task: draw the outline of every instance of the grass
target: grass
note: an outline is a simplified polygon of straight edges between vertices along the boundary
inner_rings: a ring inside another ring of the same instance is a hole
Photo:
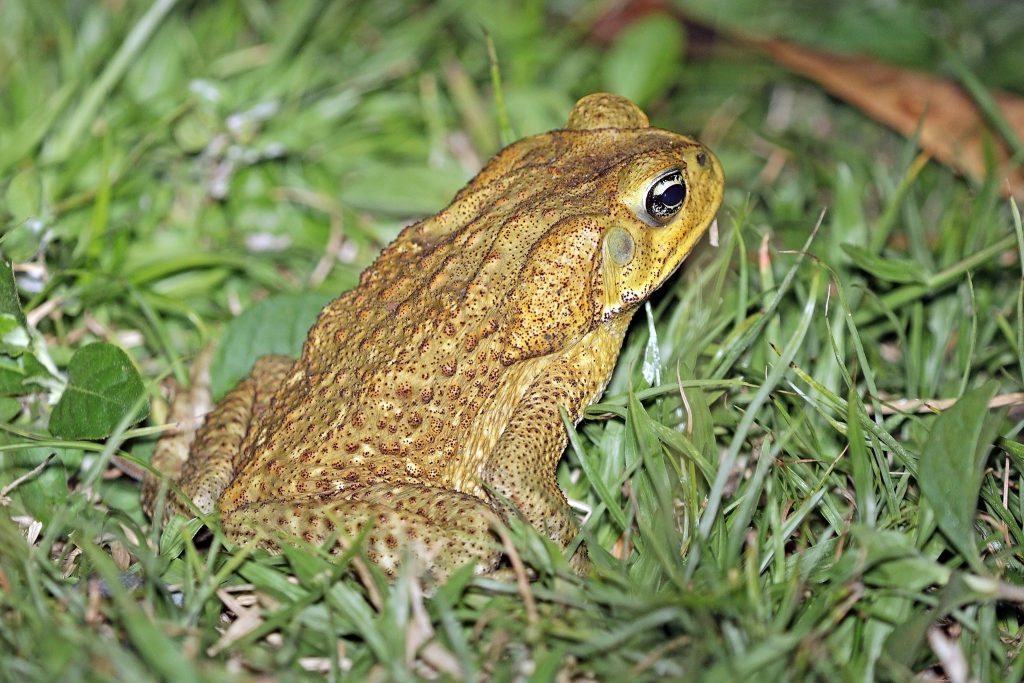
[[[126,348],[147,382],[150,419],[104,442],[61,441],[48,435],[48,393],[33,384],[0,399],[0,600],[0,680],[37,680],[416,679],[421,677],[510,679],[901,680],[968,670],[971,680],[1022,680],[1022,414],[1018,405],[988,410],[989,398],[1022,391],[1024,328],[1021,218],[995,181],[976,187],[918,156],[910,144],[751,53],[651,20],[611,49],[587,37],[602,8],[586,3],[218,2],[47,2],[0,3],[0,250],[14,262],[22,304],[59,369],[88,341],[107,340]],[[409,219],[437,211],[503,141],[503,115],[518,136],[559,127],[576,96],[607,87],[633,89],[657,125],[696,134],[720,155],[728,177],[720,248],[702,247],[636,318],[609,389],[574,435],[558,475],[569,496],[590,512],[583,530],[597,571],[581,580],[534,534],[514,529],[517,552],[540,576],[527,587],[461,575],[426,600],[407,576],[392,584],[310,551],[270,558],[195,537],[199,522],[154,530],[138,506],[138,484],[110,466],[112,455],[146,461],[166,412],[159,381],[169,376],[185,382],[190,359],[206,344],[223,338],[217,382],[222,391],[254,356],[301,338],[303,316],[345,288]],[[797,3],[730,3],[684,2],[690,11],[723,25],[765,30],[943,73],[949,49],[986,86],[1024,90],[1019,7],[987,12],[981,4],[853,3],[807,15]],[[689,38],[692,55],[666,71],[650,53]],[[889,409],[891,400],[961,398],[952,410]],[[495,105],[485,28],[501,68],[504,110]],[[278,339],[251,332],[287,326]]]

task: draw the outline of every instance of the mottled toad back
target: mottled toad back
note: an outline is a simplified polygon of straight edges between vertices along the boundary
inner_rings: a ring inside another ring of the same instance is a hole
[[[328,304],[309,333],[299,360],[265,356],[208,416],[186,455],[162,443],[154,460],[205,513],[219,509],[225,533],[238,544],[252,539],[273,552],[289,534],[318,545],[334,538],[337,552],[367,524],[373,524],[366,549],[371,559],[391,574],[403,557],[415,557],[424,573],[439,581],[469,561],[482,573],[495,569],[501,555],[491,525],[516,513],[565,548],[577,531],[576,521],[555,481],[555,468],[567,441],[559,405],[575,420],[601,394],[612,371],[628,322],[640,303],[671,275],[714,219],[723,193],[723,173],[713,153],[691,138],[648,126],[646,115],[626,99],[600,93],[581,99],[564,129],[524,139],[502,150],[439,214],[406,228],[362,275],[358,287]],[[150,510],[158,486],[150,479],[143,492]],[[582,567],[585,550],[574,559]]]

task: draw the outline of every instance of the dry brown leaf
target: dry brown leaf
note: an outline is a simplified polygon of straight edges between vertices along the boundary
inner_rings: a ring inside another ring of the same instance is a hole
[[[987,156],[994,153],[1002,193],[1024,200],[1024,176],[1020,164],[1010,164],[1011,154],[1006,144],[990,127],[976,104],[956,83],[928,74],[886,64],[870,58],[847,56],[820,51],[782,41],[747,39],[747,43],[764,52],[784,66],[814,81],[836,96],[856,106],[872,117],[909,137],[920,127],[920,146],[930,155],[976,181],[984,180],[988,170]],[[1024,98],[997,91],[992,95],[1006,120],[1020,138],[1024,138]]]
[[[215,656],[235,642],[262,625],[264,620],[259,607],[254,607],[252,601],[247,600],[243,597],[233,595],[229,590],[219,589],[216,594],[227,610],[235,615],[235,619],[221,634],[219,640],[207,649],[207,655]]]
[[[152,466],[172,481],[177,481],[180,477],[198,428],[212,408],[210,368],[215,349],[214,344],[208,344],[193,360],[190,371],[190,384],[189,388],[175,387],[168,417],[169,427],[158,442],[151,459]],[[155,497],[160,484],[158,478],[145,478],[145,470],[124,459],[115,458],[115,464],[128,475],[143,481],[143,495]]]
[[[881,400],[881,414],[888,415],[903,413],[933,413],[945,411],[952,407],[960,399],[956,398],[940,399],[893,399],[882,395]],[[988,404],[988,409],[995,409],[1010,406],[1010,407],[1024,405],[1024,392],[996,395]],[[874,408],[871,404],[864,407],[869,414],[874,414]]]
[[[843,55],[809,48],[785,41],[759,38],[716,26],[714,32],[763,52],[785,67],[817,83],[831,93],[906,136],[911,136],[920,128],[920,145],[926,154],[978,182],[985,179],[993,160],[1001,193],[1024,201],[1024,174],[1020,161],[1011,164],[1012,154],[1007,144],[991,127],[974,101],[957,83],[925,73],[890,65],[868,57]],[[700,35],[710,27],[661,0],[628,0],[599,16],[592,26],[591,35],[597,42],[607,43],[630,22],[653,12],[669,13],[677,17]],[[1020,139],[1024,139],[1024,98],[998,90],[991,95],[1006,121]]]

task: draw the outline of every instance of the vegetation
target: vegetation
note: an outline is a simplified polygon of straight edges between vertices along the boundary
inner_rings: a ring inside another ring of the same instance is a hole
[[[916,146],[730,39],[663,13],[628,25],[604,3],[290,1],[154,2],[17,0],[0,4],[0,250],[13,267],[0,280],[0,680],[224,680],[234,678],[617,680],[909,680],[920,674],[983,681],[1024,680],[1021,545],[1024,541],[1020,391],[1024,369],[1024,231],[997,178],[977,186],[918,156]],[[719,154],[729,179],[718,249],[705,243],[636,318],[608,392],[574,434],[559,481],[582,510],[595,575],[576,578],[559,554],[527,530],[513,529],[516,551],[539,576],[527,585],[459,576],[426,599],[410,576],[389,584],[373,571],[297,549],[274,559],[201,534],[198,520],[155,530],[139,508],[137,483],[114,464],[146,463],[167,415],[162,380],[187,384],[191,358],[220,339],[213,385],[222,393],[261,353],[294,349],[320,304],[347,288],[404,223],[438,210],[504,141],[560,126],[576,97],[604,88],[635,97],[659,126],[696,134]],[[947,2],[765,3],[693,1],[672,5],[722,29],[755,29],[944,74],[950,53],[988,86],[1024,91],[1024,11],[1018,6]]]

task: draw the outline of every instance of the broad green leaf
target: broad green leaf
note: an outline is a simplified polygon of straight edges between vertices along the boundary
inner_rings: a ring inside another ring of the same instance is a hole
[[[850,244],[843,244],[842,249],[850,258],[856,266],[884,281],[901,284],[914,283],[921,284],[926,282],[927,274],[920,264],[910,259],[904,259],[882,258],[860,247]]]
[[[132,424],[143,418],[148,413],[148,406],[143,402],[144,388],[140,375],[125,352],[116,346],[103,342],[98,342],[80,348],[73,356],[68,368],[68,385],[54,409],[50,419],[50,431],[56,436],[67,439],[100,439],[110,435],[127,416]]]
[[[643,107],[659,95],[665,93],[676,79],[685,50],[686,36],[681,22],[666,15],[659,14],[643,18],[629,25],[616,38],[603,63],[602,80],[604,89],[628,98]]]
[[[20,221],[38,215],[41,210],[42,186],[37,167],[31,166],[14,176],[7,188],[5,196],[7,210],[14,216],[15,221]]]
[[[936,416],[922,454],[918,476],[923,497],[933,509],[940,529],[950,542],[976,570],[982,567],[974,534],[973,525],[977,510],[977,501],[984,469],[984,459],[978,455],[984,455],[990,443],[983,439],[989,402],[998,390],[997,382],[990,381],[960,398],[953,407]]]
[[[217,348],[211,368],[211,390],[215,398],[219,398],[249,373],[255,360],[263,355],[276,354],[297,356],[307,335],[319,312],[332,297],[319,293],[304,293],[279,295],[257,304],[232,320],[227,326]]]
[[[16,399],[0,395],[0,422],[10,422],[21,410],[21,403]],[[2,380],[0,380],[0,385],[2,385]],[[0,394],[4,393],[0,390]],[[3,372],[0,372],[1,377]]]

